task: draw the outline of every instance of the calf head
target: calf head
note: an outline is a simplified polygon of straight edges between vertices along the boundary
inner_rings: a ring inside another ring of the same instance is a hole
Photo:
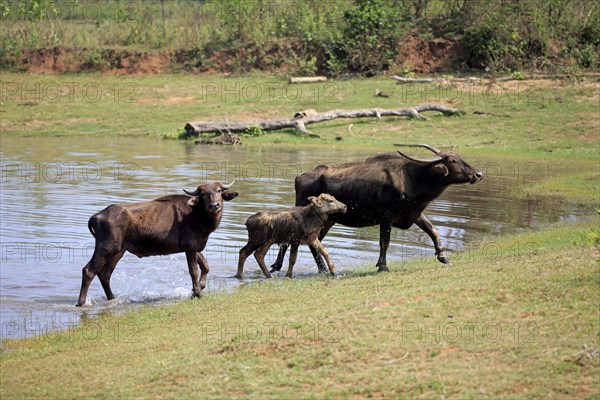
[[[238,196],[237,192],[230,191],[231,186],[234,184],[235,180],[229,184],[225,184],[218,182],[205,183],[197,187],[195,191],[191,192],[184,189],[184,192],[192,197],[188,201],[188,205],[195,207],[200,207],[210,213],[215,214],[219,213],[223,207],[223,201],[228,201],[233,199]]]
[[[435,174],[439,176],[446,185],[462,183],[469,183],[473,184],[483,179],[483,173],[477,170],[465,161],[458,154],[450,152],[442,152],[429,145],[412,145],[426,148],[435,153],[436,157],[429,159],[421,159],[408,156],[399,151],[398,152],[400,155],[410,160],[420,163],[426,163],[430,165]]]
[[[323,193],[318,196],[319,197],[311,196],[307,199],[316,207],[317,212],[324,214],[328,214],[345,213],[347,210],[347,206],[343,203],[337,200],[334,196],[324,193]]]

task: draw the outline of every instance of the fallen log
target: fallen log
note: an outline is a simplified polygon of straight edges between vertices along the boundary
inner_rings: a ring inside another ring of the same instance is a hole
[[[322,82],[327,81],[327,77],[323,76],[317,76],[315,77],[291,77],[290,79],[290,83],[307,83]]]
[[[401,83],[431,83],[436,81],[439,79],[429,78],[406,78],[393,75],[395,76],[391,76],[388,78],[393,79],[398,81]]]
[[[384,109],[380,108],[347,110],[335,110],[324,112],[312,113],[298,117],[299,113],[296,113],[296,117],[291,119],[279,119],[249,122],[213,122],[199,121],[186,123],[184,138],[195,137],[205,133],[245,133],[249,128],[257,127],[264,131],[278,130],[288,128],[292,128],[311,137],[320,137],[320,136],[308,130],[305,125],[341,118],[358,118],[375,117],[378,119],[388,116],[404,116],[421,120],[428,120],[428,118],[420,113],[427,111],[436,111],[448,116],[459,115],[464,114],[464,111],[447,107],[442,105],[432,104],[425,104],[413,108],[397,109]]]
[[[476,82],[482,79],[474,77],[460,78],[406,78],[393,75],[388,77],[399,82],[397,83],[405,83],[409,84],[416,83],[428,83],[443,82],[441,83],[448,82]]]

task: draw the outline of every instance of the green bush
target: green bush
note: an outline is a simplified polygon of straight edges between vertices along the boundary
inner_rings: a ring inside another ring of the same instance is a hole
[[[244,132],[244,135],[256,136],[260,136],[264,135],[265,131],[259,126],[255,126],[248,126]]]
[[[344,13],[343,44],[349,68],[354,71],[379,71],[388,69],[397,53],[398,42],[403,33],[406,26],[407,18],[404,1],[372,0],[355,0],[353,5]]]
[[[97,49],[93,49],[89,51],[84,55],[84,61],[82,64],[82,70],[95,71],[100,70],[109,66],[110,65],[107,57],[109,54],[105,51],[101,51]]]
[[[456,60],[464,66],[475,68],[489,67],[498,72],[526,70],[540,66],[555,68],[600,68],[600,3],[587,0],[508,0],[485,2],[477,0],[343,0],[329,1],[307,0],[288,1],[282,0],[190,0],[116,2],[112,0],[80,0],[69,2],[53,0],[0,1],[0,68],[18,68],[20,54],[28,49],[57,47],[94,49],[99,52],[120,47],[141,51],[152,49],[172,49],[198,52],[176,69],[193,72],[205,70],[211,56],[218,52],[231,54],[231,70],[243,73],[258,68],[267,69],[287,64],[292,68],[291,73],[310,74],[325,72],[336,77],[348,72],[368,73],[384,71],[393,67],[403,35],[407,32],[418,34],[424,41],[442,37],[460,41],[467,51],[466,58]],[[84,61],[85,66],[101,66],[103,61],[95,54],[89,54]]]

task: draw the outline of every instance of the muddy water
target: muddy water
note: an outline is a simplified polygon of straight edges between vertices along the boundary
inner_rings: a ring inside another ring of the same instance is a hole
[[[236,270],[238,249],[246,243],[245,218],[260,210],[277,209],[294,204],[293,180],[296,175],[322,163],[337,163],[366,158],[374,153],[368,149],[350,151],[333,148],[303,149],[252,148],[220,146],[207,147],[173,141],[158,141],[153,139],[43,138],[9,138],[2,138],[1,190],[0,194],[1,248],[0,286],[2,339],[44,334],[49,330],[70,328],[89,316],[106,312],[120,312],[141,304],[160,303],[188,298],[192,290],[184,254],[139,259],[129,253],[118,264],[111,281],[117,300],[107,303],[97,278],[91,285],[86,307],[75,308],[81,280],[81,269],[92,256],[94,241],[87,228],[89,216],[111,204],[146,200],[166,194],[181,193],[183,188],[192,189],[200,183],[209,180],[236,181],[235,187],[241,196],[226,204],[221,226],[211,237],[205,253],[211,269],[206,292],[211,295],[263,277],[252,257],[245,264],[245,281],[241,283],[232,277]],[[443,244],[453,251],[461,250],[475,240],[503,232],[532,228],[541,223],[575,219],[586,211],[569,208],[558,199],[523,198],[519,192],[522,187],[549,172],[544,165],[490,163],[477,158],[468,160],[486,173],[486,179],[478,184],[452,187],[428,207],[427,213],[441,235]],[[378,254],[378,227],[359,229],[335,226],[324,242],[341,273],[359,265],[375,264]],[[422,231],[414,227],[406,231],[394,230],[388,256],[390,262],[420,257],[435,257],[431,241]],[[302,247],[294,274],[299,278],[316,274],[316,268],[308,250]],[[277,251],[272,248],[267,261],[273,261]]]

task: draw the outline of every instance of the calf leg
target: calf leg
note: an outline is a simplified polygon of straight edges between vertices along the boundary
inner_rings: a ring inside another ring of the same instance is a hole
[[[333,264],[327,251],[320,241],[317,238],[312,244],[325,259],[326,261],[331,275],[335,275],[335,268]]]
[[[235,276],[238,279],[242,279],[243,273],[243,267],[245,262],[247,258],[259,248],[261,247],[261,244],[253,243],[250,242],[244,246],[239,252],[238,268],[237,272]]]
[[[423,231],[429,235],[432,240],[434,244],[435,250],[435,254],[440,262],[447,264],[450,262],[447,256],[445,249],[442,248],[438,232],[430,221],[426,217],[422,212],[415,222]]]
[[[254,256],[266,278],[271,278],[271,275],[265,264],[264,258],[269,249],[271,245],[271,243],[266,243],[268,244],[265,244],[257,250],[254,254]]]
[[[294,265],[295,265],[297,258],[298,249],[299,245],[298,243],[293,243],[291,246],[290,254],[289,259],[289,265],[286,273],[286,277],[291,278]]]
[[[285,254],[287,250],[288,246],[287,244],[283,244],[281,245],[280,246],[279,251],[275,262],[271,265],[271,270],[270,272],[280,271],[283,265]]]
[[[376,266],[379,272],[384,272],[389,271],[386,264],[386,256],[389,245],[391,234],[391,226],[385,222],[380,225],[380,253],[378,261]]]
[[[198,254],[194,251],[186,251],[186,257],[190,276],[191,276],[193,288],[192,298],[201,297],[201,290],[199,282],[199,270],[196,255]]]

